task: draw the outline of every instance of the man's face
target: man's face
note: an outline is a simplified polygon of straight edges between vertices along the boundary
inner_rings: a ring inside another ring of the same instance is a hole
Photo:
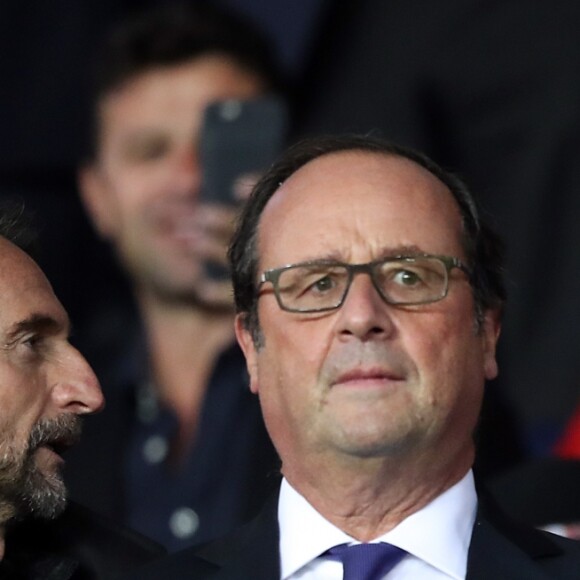
[[[153,69],[138,76],[104,98],[100,108],[101,129],[98,159],[95,164],[81,174],[81,186],[88,209],[101,233],[115,244],[122,260],[140,287],[148,288],[169,298],[199,299],[212,302],[213,298],[200,294],[200,284],[204,283],[203,255],[225,254],[229,236],[212,230],[215,215],[205,215],[198,205],[201,177],[197,148],[204,109],[214,100],[255,97],[264,89],[259,79],[223,56],[201,57],[179,65]]]
[[[45,276],[32,259],[4,238],[0,238],[0,513],[3,521],[14,516],[32,512],[45,517],[52,517],[61,511],[65,503],[65,489],[60,473],[63,461],[59,453],[77,440],[80,432],[79,415],[98,411],[103,405],[103,398],[97,379],[86,361],[68,341],[69,323],[66,313],[54,294]]]
[[[458,269],[451,270],[448,297],[433,304],[405,307],[388,306],[379,296],[367,274],[356,275],[341,309],[320,314],[296,314],[280,310],[270,283],[263,285],[257,308],[264,344],[258,349],[237,319],[236,332],[248,359],[252,390],[259,394],[268,429],[283,461],[286,475],[297,466],[330,454],[335,457],[414,456],[429,452],[443,464],[472,457],[471,434],[477,421],[484,379],[496,376],[495,345],[499,330],[497,319],[488,312],[481,331],[476,330],[473,293],[466,275]],[[309,260],[331,259],[349,263],[363,263],[390,256],[423,253],[453,256],[466,261],[461,242],[461,221],[458,208],[446,187],[426,170],[408,160],[373,153],[343,152],[317,158],[292,175],[269,200],[259,224],[258,249],[260,271]]]

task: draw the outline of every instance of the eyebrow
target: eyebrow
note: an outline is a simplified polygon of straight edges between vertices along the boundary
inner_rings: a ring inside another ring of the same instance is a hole
[[[145,128],[138,128],[127,133],[121,141],[122,144],[125,149],[130,149],[136,147],[138,147],[156,140],[166,140],[167,138],[166,134],[156,128],[150,127]]]
[[[10,345],[23,334],[30,332],[42,332],[46,334],[56,334],[65,328],[70,332],[68,320],[61,322],[49,315],[40,313],[35,313],[25,319],[14,323],[9,329],[6,334],[4,345]]]
[[[380,258],[388,258],[402,256],[413,257],[422,255],[428,252],[416,245],[402,245],[387,249],[386,249],[381,253]]]
[[[401,245],[382,249],[375,259],[394,258],[401,256],[410,257],[415,257],[427,253],[425,250],[416,245]],[[337,262],[343,263],[344,261],[341,256],[341,253],[336,251],[331,251],[324,255],[319,255],[315,257],[307,258],[305,260],[301,260],[300,263]]]

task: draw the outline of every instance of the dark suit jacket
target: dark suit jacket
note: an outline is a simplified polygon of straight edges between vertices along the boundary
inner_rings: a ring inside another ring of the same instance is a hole
[[[580,577],[580,543],[543,532],[513,522],[496,509],[488,499],[480,502],[469,551],[467,580],[538,580],[550,578],[571,579]],[[160,579],[183,580],[187,579],[242,580],[275,580],[280,578],[279,555],[279,533],[277,521],[277,496],[271,497],[258,517],[235,533],[201,548],[186,550],[155,563],[131,578],[135,580],[156,580]]]
[[[63,515],[54,520],[30,520],[14,523],[7,529],[5,557],[0,564],[0,579],[6,580],[108,580],[143,565],[164,554],[165,550],[154,542],[126,528],[122,528],[82,506],[70,502]]]

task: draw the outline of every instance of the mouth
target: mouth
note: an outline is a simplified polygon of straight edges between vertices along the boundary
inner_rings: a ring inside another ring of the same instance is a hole
[[[39,465],[45,465],[44,469],[52,469],[55,467],[48,467],[53,466],[63,465],[65,461],[63,455],[72,445],[58,441],[53,441],[51,442],[44,442],[37,446],[35,453]]]
[[[196,206],[189,203],[172,203],[165,201],[150,209],[149,218],[154,225],[161,231],[169,235],[183,236],[187,236],[196,231],[200,226],[199,221],[198,210]]]
[[[55,443],[45,443],[40,446],[45,448],[51,451],[55,454],[62,457],[62,456],[66,450],[71,446],[69,445],[65,445],[58,442],[53,442]]]
[[[56,455],[62,458],[66,451],[75,445],[78,441],[79,437],[71,433],[61,437],[55,437],[39,442],[37,449],[43,448],[52,452]]]
[[[36,456],[40,465],[52,465],[55,461],[62,464],[63,460],[62,456],[68,449],[79,441],[81,433],[81,421],[78,416],[69,414],[64,414],[56,418],[50,419],[43,419],[36,423],[30,434],[28,452],[29,456]]]
[[[404,381],[405,377],[402,373],[393,371],[388,369],[383,369],[376,368],[372,369],[353,369],[342,374],[330,385],[333,387],[342,386],[352,388],[365,388],[382,387],[389,386]]]
[[[70,448],[78,444],[80,440],[80,429],[77,431],[70,432],[63,436],[53,439],[49,443],[57,452],[62,453],[66,451]]]

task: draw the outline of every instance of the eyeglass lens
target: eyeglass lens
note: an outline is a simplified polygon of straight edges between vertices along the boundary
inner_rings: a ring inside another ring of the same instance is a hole
[[[324,264],[315,264],[297,265],[282,271],[278,279],[278,294],[284,307],[301,311],[311,311],[338,307],[344,299],[349,288],[352,275],[362,270],[370,274],[376,287],[387,302],[394,304],[418,304],[430,302],[443,298],[447,290],[447,267],[440,259],[428,257],[411,259],[391,260],[364,265],[355,266]]]

